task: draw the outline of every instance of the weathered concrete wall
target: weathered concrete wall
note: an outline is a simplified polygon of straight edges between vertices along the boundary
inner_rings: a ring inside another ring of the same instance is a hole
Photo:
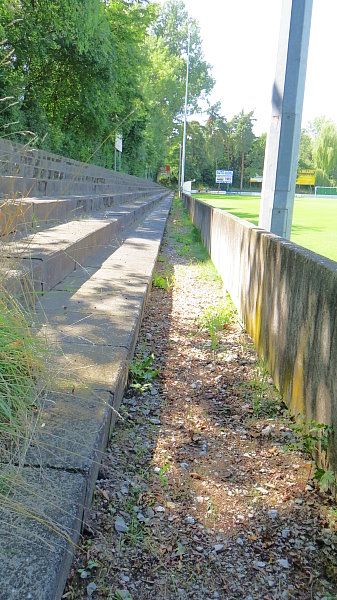
[[[188,196],[184,194],[183,200],[195,226],[201,230],[202,239],[219,273],[260,353],[266,360],[270,372],[285,401],[294,414],[303,413],[307,421],[312,419],[319,423],[331,424],[337,433],[337,263],[314,253],[284,239],[264,231],[245,221]],[[333,465],[337,468],[337,436],[335,432],[331,457]]]

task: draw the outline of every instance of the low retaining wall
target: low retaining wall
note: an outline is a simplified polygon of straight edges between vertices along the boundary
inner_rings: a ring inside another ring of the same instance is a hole
[[[337,263],[325,258],[277,236],[260,229],[251,224],[184,194],[182,198],[194,224],[201,232],[203,242],[208,250],[212,260],[239,311],[240,315],[260,354],[265,358],[275,383],[293,414],[303,413],[306,421],[313,420],[318,423],[332,424],[335,433],[332,446],[331,463],[337,469]]]

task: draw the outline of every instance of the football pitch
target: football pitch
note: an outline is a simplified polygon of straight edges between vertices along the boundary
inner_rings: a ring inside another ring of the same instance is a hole
[[[295,198],[291,239],[294,242],[321,255],[337,261],[337,199],[323,197],[307,198]],[[256,196],[197,194],[194,196],[218,208],[225,210],[258,226],[260,198]]]

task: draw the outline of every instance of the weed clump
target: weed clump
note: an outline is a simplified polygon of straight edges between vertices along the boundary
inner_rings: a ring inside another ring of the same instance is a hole
[[[167,270],[163,273],[154,272],[152,282],[153,287],[160,288],[158,289],[168,290],[172,287],[174,280],[173,276],[172,276]]]
[[[152,387],[152,381],[157,377],[159,373],[159,369],[154,369],[152,366],[155,358],[153,352],[148,356],[143,356],[142,358],[134,357],[133,361],[130,363],[129,370],[130,387],[141,392],[143,392]]]
[[[224,329],[225,326],[231,322],[236,314],[236,310],[229,296],[227,296],[226,299],[215,306],[212,305],[208,307],[204,313],[200,318],[200,326],[202,331],[208,331],[211,339],[211,345],[212,351],[216,349],[219,343],[219,339],[218,335],[220,331]]]
[[[18,301],[3,292],[0,298],[0,434],[6,434],[15,439],[27,422],[27,417],[32,414],[35,408],[38,394],[38,378],[42,365],[42,351],[39,340],[33,336],[29,327],[28,317]]]

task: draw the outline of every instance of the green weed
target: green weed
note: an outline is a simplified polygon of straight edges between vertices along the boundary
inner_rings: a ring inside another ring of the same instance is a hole
[[[159,470],[158,477],[162,486],[166,489],[168,485],[168,481],[167,476],[164,475],[166,471],[170,468],[171,465],[169,463]]]
[[[335,490],[337,485],[337,482],[333,471],[327,471],[323,468],[317,467],[314,473],[314,479],[318,482],[319,486],[322,491]]]
[[[131,519],[128,525],[128,529],[125,535],[125,542],[129,544],[130,546],[134,547],[138,547],[144,538],[144,527],[142,523],[140,523],[137,517],[137,513],[133,512]]]
[[[296,442],[288,445],[288,449],[293,450],[299,450],[308,453],[321,463],[321,466],[316,465],[313,477],[317,482],[322,491],[331,491],[335,494],[337,487],[337,482],[334,472],[325,468],[327,465],[327,453],[333,429],[332,425],[327,425],[323,423],[317,423],[313,420],[306,422],[303,419],[302,422],[293,424],[292,427],[298,438]]]
[[[110,595],[109,600],[132,600],[132,597],[128,591],[124,589],[120,589],[122,590],[116,590],[113,597],[112,598]]]
[[[89,559],[85,568],[80,568],[76,571],[80,574],[81,574],[86,571],[87,572],[88,570],[91,574],[91,570],[98,567],[99,565],[100,564],[96,561]]]
[[[308,422],[302,421],[302,422],[293,424],[292,428],[298,437],[298,441],[294,443],[292,449],[301,450],[311,454],[315,452],[327,451],[329,445],[329,441],[332,433],[332,426],[321,423],[317,423],[312,420]]]
[[[35,409],[38,395],[38,387],[37,383],[43,363],[42,343],[30,333],[28,316],[20,305],[14,298],[3,295],[0,299],[0,432],[15,439],[19,433],[26,427],[28,415],[32,415]]]
[[[191,255],[192,253],[191,247],[190,246],[185,244],[185,245],[177,249],[177,254],[178,256],[182,256]]]
[[[160,274],[156,272],[154,272],[152,282],[153,287],[156,287],[162,289],[167,290],[171,288],[173,283],[173,279],[172,275],[168,272],[167,271],[163,274]]]
[[[257,365],[251,385],[254,391],[253,396],[253,410],[255,415],[258,416],[263,413],[265,414],[264,397],[265,391],[268,385],[268,380],[269,374],[267,370],[265,362],[262,360],[260,360]]]
[[[232,321],[236,312],[236,310],[229,296],[224,301],[215,306],[210,306],[200,318],[200,326],[202,331],[208,331],[212,344],[212,350],[215,350],[219,343],[218,336],[219,331],[223,330],[224,326]]]
[[[134,358],[129,367],[130,387],[137,390],[143,392],[152,387],[152,382],[158,375],[160,371],[159,369],[153,369],[152,365],[154,361],[154,353],[149,354],[151,355],[141,358],[134,357]]]

